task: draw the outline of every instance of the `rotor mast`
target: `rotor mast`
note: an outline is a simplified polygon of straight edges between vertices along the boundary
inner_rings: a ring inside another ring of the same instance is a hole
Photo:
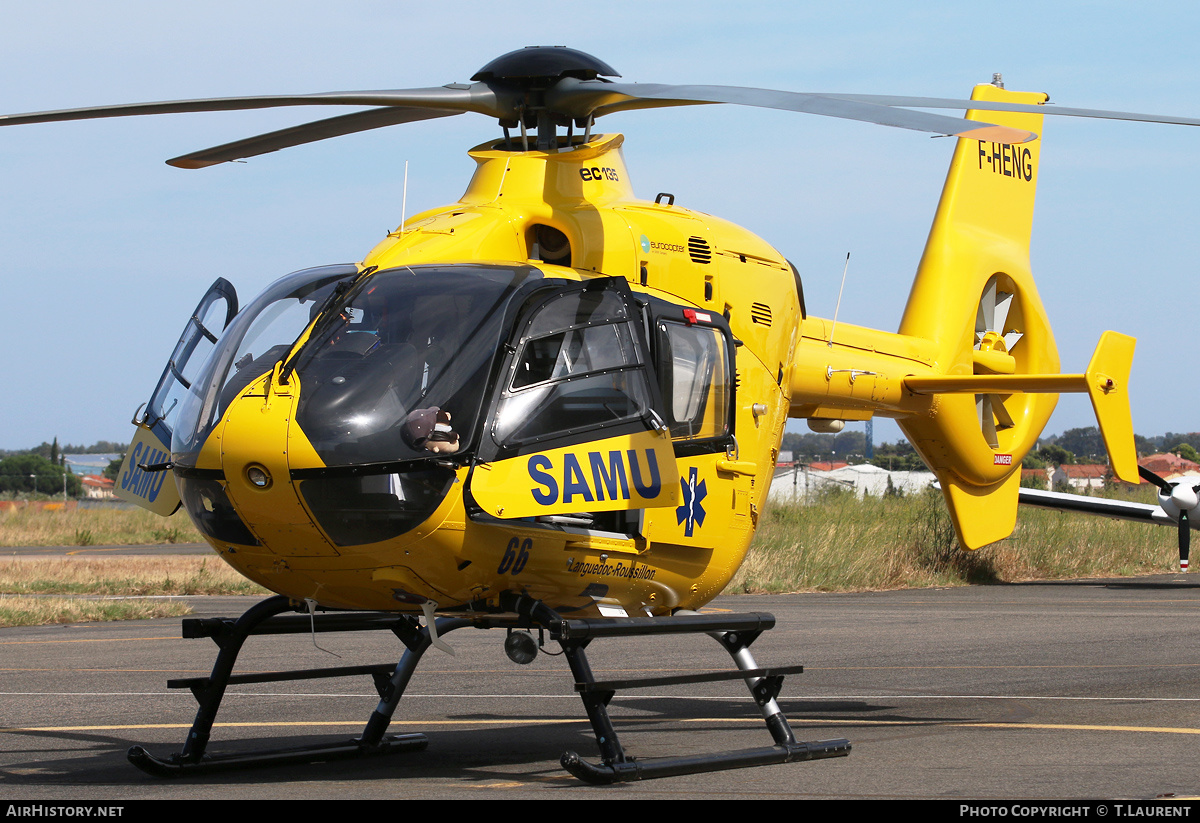
[[[568,47],[527,47],[501,56],[490,62],[471,77],[472,81],[508,87],[520,97],[515,118],[500,116],[499,123],[504,130],[506,142],[510,140],[509,129],[520,126],[523,150],[529,150],[527,128],[535,128],[537,133],[535,148],[539,151],[549,151],[558,147],[557,126],[567,126],[567,145],[571,142],[573,126],[586,128],[585,143],[590,139],[590,131],[594,116],[577,117],[553,110],[547,100],[547,91],[568,77],[584,80],[596,80],[602,77],[621,77],[612,67],[591,55]]]

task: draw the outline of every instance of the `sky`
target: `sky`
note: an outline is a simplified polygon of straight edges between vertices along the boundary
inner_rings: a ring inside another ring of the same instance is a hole
[[[3,0],[0,111],[10,113],[126,102],[241,95],[422,87],[465,81],[493,57],[526,45],[566,45],[597,55],[630,82],[722,84],[804,91],[962,97],[1000,71],[1008,89],[1048,92],[1061,105],[1200,116],[1194,45],[1200,30],[1200,6],[1179,2],[1137,8],[1125,2],[1021,4],[853,3],[608,2],[590,7],[528,0],[520,4],[457,2],[451,7],[401,2],[175,2],[118,0],[97,4]],[[349,136],[194,172],[167,167],[168,157],[342,112],[292,109],[97,120],[0,128],[0,358],[0,449],[131,438],[133,411],[148,397],[193,306],[217,276],[233,281],[244,304],[276,277],[303,267],[360,260],[399,221],[405,161],[409,161],[408,214],[458,200],[474,167],[465,150],[499,134],[494,121],[471,114]],[[702,106],[616,114],[600,120],[598,130],[626,134],[625,156],[634,189],[643,198],[670,191],[678,204],[731,220],[759,234],[793,261],[802,274],[809,313],[832,317],[847,251],[853,254],[838,321],[895,331],[923,247],[954,144],[922,133],[784,112]],[[1064,371],[1082,372],[1102,331],[1113,328],[1139,338],[1131,391],[1135,430],[1145,435],[1200,430],[1200,385],[1191,355],[1196,339],[1200,128],[1047,118],[1031,254],[1033,271],[1056,334]],[[1094,425],[1087,399],[1064,396],[1046,431]],[[877,443],[901,437],[893,422],[878,422]]]

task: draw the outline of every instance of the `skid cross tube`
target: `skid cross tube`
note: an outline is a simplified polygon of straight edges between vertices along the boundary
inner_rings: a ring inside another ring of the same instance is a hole
[[[200,706],[182,751],[167,758],[156,757],[140,746],[134,746],[126,754],[131,763],[151,775],[163,777],[194,773],[224,771],[252,766],[291,764],[423,750],[429,743],[423,734],[385,735],[388,723],[419,660],[431,644],[427,627],[420,627],[414,618],[395,614],[357,613],[281,616],[284,611],[297,610],[297,604],[282,595],[259,602],[235,621],[224,618],[185,620],[182,626],[184,638],[210,637],[219,646],[219,654],[209,677],[168,681],[169,688],[189,688]],[[219,756],[206,754],[211,731],[228,684],[273,682],[343,676],[352,674],[370,674],[382,699],[359,738],[335,743]],[[311,632],[381,630],[391,630],[407,646],[404,655],[396,665],[344,667],[237,675],[231,673],[245,640],[253,635]],[[436,620],[439,634],[472,624],[469,620],[446,618]]]
[[[595,735],[602,762],[596,765],[569,750],[559,760],[564,769],[585,782],[601,785],[662,777],[844,756],[848,755],[852,745],[845,739],[798,743],[785,716],[776,701],[785,674],[802,672],[801,666],[760,670],[748,648],[762,632],[775,626],[774,615],[762,613],[738,614],[703,614],[681,611],[670,617],[649,617],[594,619],[565,619],[539,601],[511,594],[500,603],[546,629],[563,648]],[[744,679],[761,711],[775,746],[702,755],[638,760],[626,754],[606,708],[618,690],[684,683],[723,681],[731,679]],[[708,633],[724,647],[740,670],[735,673],[722,672],[620,681],[596,681],[584,649],[596,638]]]
[[[423,655],[433,644],[433,638],[467,626],[482,628],[543,628],[563,649],[597,740],[602,762],[594,765],[570,750],[562,755],[562,767],[585,782],[602,784],[848,755],[850,744],[844,739],[798,743],[776,700],[785,675],[803,672],[803,666],[759,668],[748,650],[757,637],[774,626],[774,616],[762,613],[709,615],[689,613],[670,617],[566,619],[539,601],[506,592],[499,598],[503,614],[476,613],[434,619],[433,626],[422,626],[415,616],[386,613],[328,613],[284,616],[283,612],[302,610],[300,604],[278,595],[254,605],[239,618],[192,619],[183,621],[183,637],[212,639],[220,650],[209,677],[170,680],[169,687],[189,689],[200,705],[182,751],[162,759],[135,745],[127,758],[146,773],[162,777],[272,765],[353,758],[425,749],[428,742],[423,734],[387,735],[387,728]],[[606,708],[618,689],[733,680],[744,679],[762,713],[775,745],[755,749],[640,761],[626,754]],[[230,684],[274,682],[370,674],[380,699],[358,738],[317,745],[211,756],[206,750],[220,704]],[[255,635],[388,629],[406,646],[396,665],[370,665],[233,675],[233,667],[246,639]],[[596,639],[707,633],[718,640],[735,661],[738,671],[598,682],[590,667],[584,648]]]

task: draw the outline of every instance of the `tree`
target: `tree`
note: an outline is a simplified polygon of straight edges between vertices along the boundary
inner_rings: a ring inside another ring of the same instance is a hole
[[[60,495],[63,489],[65,476],[68,495],[78,497],[82,491],[82,484],[78,477],[68,472],[61,466],[40,455],[26,453],[0,459],[0,492],[13,493],[39,493],[51,496]]]
[[[110,462],[103,472],[103,476],[116,482],[118,478],[120,471],[124,461],[124,457],[118,457]]]
[[[1019,482],[1020,487],[1033,489],[1046,490],[1047,486],[1047,479],[1045,473],[1042,472],[1036,475],[1022,476]]]
[[[916,471],[925,470],[926,466],[911,444],[906,441],[901,441],[897,443],[884,443],[875,447],[875,457],[869,461],[873,465],[893,471],[893,470]]]
[[[1175,448],[1181,444],[1186,444],[1197,450],[1200,450],[1200,433],[1186,434],[1167,432],[1163,438],[1161,446],[1163,450],[1175,453]]]
[[[1163,439],[1162,436],[1145,437],[1135,434],[1134,439],[1136,451],[1140,455],[1148,455],[1160,451]]]
[[[1103,462],[1106,458],[1107,450],[1098,427],[1092,426],[1067,430],[1055,440],[1055,445],[1073,454],[1073,456],[1088,462]],[[1065,462],[1076,462],[1073,460]]]
[[[1179,444],[1170,450],[1171,452],[1186,460],[1198,463],[1200,463],[1200,455],[1194,447],[1188,443],[1184,442]]]
[[[1051,464],[1055,466],[1059,466],[1063,464],[1073,464],[1075,461],[1075,454],[1061,446],[1057,444],[1050,444],[1038,449],[1035,455],[1037,460],[1043,461],[1043,464]]]

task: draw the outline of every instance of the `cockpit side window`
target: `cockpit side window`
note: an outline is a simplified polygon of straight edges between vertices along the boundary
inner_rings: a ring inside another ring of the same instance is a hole
[[[621,294],[597,285],[558,294],[539,305],[524,325],[498,404],[492,433],[495,441],[506,449],[568,437],[581,432],[643,420],[649,415],[653,400],[635,319]]]
[[[158,383],[147,404],[142,422],[153,430],[162,443],[169,444],[178,420],[180,407],[211,353],[220,333],[233,319],[237,312],[237,295],[231,284],[223,278],[218,278],[206,293],[194,311],[172,353]]]
[[[352,278],[359,272],[355,266],[347,264],[309,269],[293,273],[276,281],[239,313],[216,342],[181,402],[178,420],[173,432],[172,447],[176,462],[191,464],[208,434],[233,398],[255,379],[267,372],[284,356],[310,321],[310,311],[321,303],[338,282]]]

